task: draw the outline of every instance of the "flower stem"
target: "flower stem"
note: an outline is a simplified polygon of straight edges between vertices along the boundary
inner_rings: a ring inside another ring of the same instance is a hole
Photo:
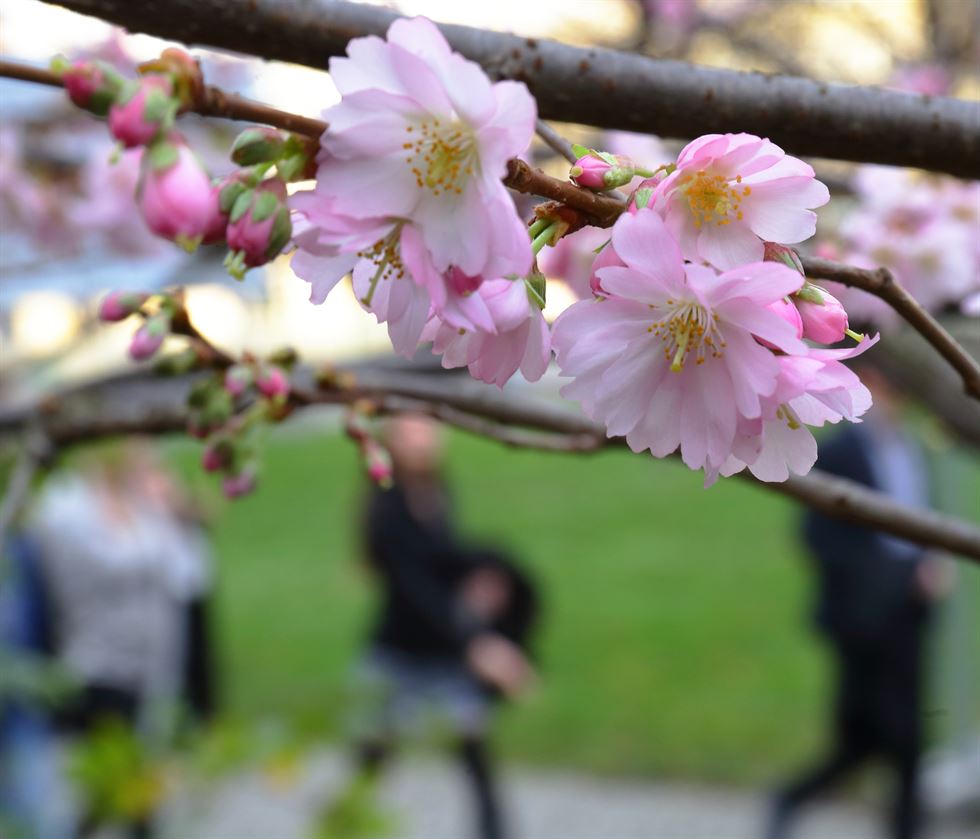
[[[551,240],[558,228],[558,223],[554,222],[547,225],[543,230],[533,237],[531,245],[533,254],[538,254],[544,246],[551,244]]]
[[[537,218],[528,228],[528,233],[533,240],[535,237],[550,224],[550,220],[546,218]]]

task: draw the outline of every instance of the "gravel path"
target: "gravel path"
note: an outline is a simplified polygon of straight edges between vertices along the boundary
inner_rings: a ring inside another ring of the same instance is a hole
[[[514,839],[759,839],[763,801],[749,794],[679,784],[601,779],[574,773],[512,770],[506,778],[505,795]],[[326,797],[342,787],[346,765],[336,753],[323,752],[310,759],[290,783],[256,774],[237,776],[191,809],[189,795],[170,817],[167,835],[185,839],[308,839],[311,819]],[[385,809],[397,815],[398,832],[393,839],[466,839],[471,836],[468,791],[451,764],[412,758],[395,767],[382,785],[382,802]],[[877,839],[882,835],[874,814],[857,805],[834,803],[813,807],[801,821],[793,839]],[[947,826],[930,834],[930,839],[980,839],[977,829]]]

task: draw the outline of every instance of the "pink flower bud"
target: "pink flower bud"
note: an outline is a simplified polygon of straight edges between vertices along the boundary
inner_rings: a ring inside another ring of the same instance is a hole
[[[75,105],[99,116],[106,116],[123,84],[122,79],[116,71],[104,62],[83,60],[75,62],[62,72],[62,82],[70,99]]]
[[[780,299],[766,306],[768,310],[778,315],[782,318],[795,330],[797,338],[802,338],[803,334],[803,325],[800,314],[795,305],[791,302],[784,299]],[[769,342],[759,338],[760,343],[769,348],[774,350],[779,349]]]
[[[163,131],[169,128],[177,112],[178,103],[173,96],[173,85],[168,77],[157,75],[149,75],[131,83],[109,111],[109,125],[112,135],[127,148],[148,145]]]
[[[257,376],[256,383],[259,390],[264,396],[270,398],[287,397],[290,388],[289,381],[281,367],[273,365],[262,368]]]
[[[289,211],[286,205],[286,194],[285,183],[277,178],[261,182],[254,190],[242,193],[236,201],[231,213],[226,235],[228,246],[243,266],[254,267],[265,264],[276,256],[287,244],[292,234],[292,230]]]
[[[231,156],[232,161],[241,166],[251,166],[257,164],[277,161],[282,155],[286,146],[286,136],[275,128],[258,126],[244,130],[236,139],[232,147]]]
[[[446,274],[447,285],[456,293],[460,295],[467,295],[473,293],[479,288],[483,281],[482,276],[471,276],[467,275],[456,267],[452,266]]]
[[[227,392],[236,398],[244,394],[249,387],[253,384],[254,377],[251,368],[245,365],[237,364],[231,367],[226,371],[224,379],[224,387]]]
[[[375,483],[383,487],[391,486],[393,475],[393,469],[390,455],[387,450],[372,438],[368,438],[364,441],[363,450],[365,464],[369,478]]]
[[[189,54],[182,49],[171,47],[164,50],[159,57],[139,65],[139,72],[144,73],[162,74],[169,78],[173,85],[174,95],[183,109],[192,107],[199,99],[203,91],[203,77],[198,62]]]
[[[590,153],[579,157],[571,168],[569,174],[572,181],[580,186],[599,191],[610,189],[629,183],[635,175],[635,167],[631,160],[623,156],[606,155],[602,156]]]
[[[129,346],[129,354],[133,360],[140,361],[150,358],[158,351],[169,330],[169,318],[163,315],[156,315],[147,319],[134,335]]]
[[[257,478],[254,466],[247,466],[236,474],[225,477],[222,483],[222,489],[226,498],[232,499],[241,497],[249,494],[254,491],[257,483]]]
[[[206,446],[203,451],[201,460],[203,468],[209,472],[216,472],[227,468],[231,464],[234,452],[230,440],[223,439]]]
[[[831,344],[842,341],[849,326],[847,314],[839,300],[828,292],[818,286],[808,283],[796,294],[795,303],[802,319],[804,337],[820,343]]]
[[[99,319],[104,322],[115,322],[123,320],[138,311],[144,302],[148,299],[149,295],[144,293],[112,291],[102,301],[98,314]]]
[[[141,163],[141,175],[137,190],[137,201],[148,227],[159,236],[174,241],[189,250],[194,250],[219,223],[218,193],[200,162],[180,135],[174,133],[164,140],[158,141],[144,151]]]
[[[780,262],[795,270],[801,274],[804,274],[804,268],[797,253],[793,248],[773,242],[764,242],[764,261]]]

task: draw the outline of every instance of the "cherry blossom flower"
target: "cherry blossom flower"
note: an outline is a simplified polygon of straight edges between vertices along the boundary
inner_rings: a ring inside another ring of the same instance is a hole
[[[882,266],[890,268],[906,289],[926,308],[937,310],[947,304],[959,302],[973,292],[980,290],[980,241],[975,234],[980,217],[980,185],[887,167],[865,166],[860,169],[853,180],[859,204],[841,219],[837,233],[842,241],[842,258],[860,267],[871,268]],[[877,298],[834,284],[832,289],[851,315],[887,327],[898,322],[894,311]]]
[[[524,85],[508,81],[492,84],[479,67],[452,52],[434,24],[423,18],[393,22],[386,41],[373,36],[351,40],[346,58],[333,59],[329,68],[343,100],[324,114],[331,127],[324,133],[315,190],[293,198],[292,205],[310,225],[299,230],[294,270],[314,286],[314,297],[324,297],[344,272],[360,261],[369,263],[375,289],[387,282],[415,282],[441,314],[465,328],[480,327],[479,303],[465,306],[451,281],[460,277],[524,275],[531,266],[530,241],[502,182],[507,160],[526,150],[533,132],[536,108]],[[422,309],[418,291],[395,292],[394,299],[416,301],[413,313]],[[364,298],[375,300],[369,285]]]
[[[740,420],[732,455],[717,473],[727,477],[747,467],[759,480],[780,482],[787,480],[791,472],[802,475],[808,473],[817,459],[817,446],[809,427],[842,421],[858,422],[872,404],[870,391],[861,383],[857,375],[841,362],[862,354],[878,341],[877,335],[846,349],[811,348],[806,355],[776,357],[780,368],[777,389],[765,401],[761,417]],[[708,484],[718,476],[709,474]]]
[[[653,206],[663,217],[686,259],[707,262],[722,271],[764,259],[764,241],[799,243],[815,233],[816,215],[811,209],[826,204],[830,197],[826,186],[815,179],[813,170],[808,164],[788,155],[770,141],[748,134],[712,134],[695,139],[681,151],[674,171],[655,188]]]
[[[594,292],[590,282],[593,276],[593,265],[597,257],[596,251],[610,240],[610,231],[599,228],[587,226],[571,234],[562,237],[554,247],[544,247],[538,256],[538,268],[550,279],[559,279],[565,282],[577,297],[581,299],[591,298]],[[602,252],[612,249],[605,247]]]
[[[557,319],[551,336],[562,375],[575,379],[561,390],[564,396],[578,400],[588,416],[604,423],[610,436],[624,436],[633,451],[649,450],[660,458],[680,448],[683,461],[692,469],[718,469],[731,454],[739,419],[761,417],[765,398],[775,392],[780,369],[775,355],[756,339],[764,340],[786,353],[805,354],[807,349],[789,323],[765,307],[798,290],[804,279],[796,272],[778,263],[753,263],[719,275],[709,267],[684,263],[677,245],[657,213],[643,208],[634,215],[624,214],[613,227],[612,246],[624,265],[606,267],[597,271],[607,299],[575,303]]]
[[[527,381],[538,381],[547,370],[551,351],[549,329],[538,303],[524,280],[497,279],[482,282],[476,293],[485,303],[496,327],[496,332],[477,330],[461,330],[436,317],[431,318],[422,336],[422,341],[433,341],[433,353],[442,354],[442,366],[447,369],[466,366],[473,378],[501,387],[519,370]]]

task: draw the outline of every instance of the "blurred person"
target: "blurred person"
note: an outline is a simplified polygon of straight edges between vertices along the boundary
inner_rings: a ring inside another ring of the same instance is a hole
[[[908,839],[921,835],[921,806],[918,786],[922,737],[922,689],[925,642],[934,602],[942,593],[944,573],[940,560],[913,543],[808,510],[802,533],[812,556],[817,579],[816,626],[833,652],[837,669],[831,746],[824,759],[779,790],[772,807],[766,839],[783,839],[798,808],[829,789],[871,758],[881,758],[889,764],[896,778],[890,816],[890,837]],[[928,506],[930,481],[923,451],[901,423],[902,395],[882,373],[868,364],[860,364],[860,376],[873,394],[874,406],[860,425],[848,424],[821,446],[817,467],[875,489],[910,507]]]
[[[370,635],[370,648],[361,668],[361,678],[376,701],[363,726],[357,754],[358,774],[351,789],[378,775],[400,739],[430,721],[444,725],[455,744],[464,770],[475,794],[480,839],[503,839],[505,832],[487,740],[491,707],[496,696],[514,697],[527,688],[536,676],[524,650],[537,608],[532,584],[507,557],[492,550],[470,551],[460,546],[452,530],[449,496],[440,471],[442,444],[438,426],[426,417],[406,415],[389,421],[385,440],[392,457],[394,486],[372,491],[366,515],[366,554],[381,590],[380,609]]]
[[[173,734],[187,661],[188,609],[207,589],[207,548],[199,532],[181,517],[179,492],[146,446],[129,442],[112,455],[90,460],[80,471],[55,478],[42,490],[31,519],[31,533],[36,542],[53,625],[54,656],[81,686],[76,697],[59,710],[56,724],[70,738],[86,737],[108,722],[124,725],[145,744],[157,747]],[[134,837],[151,834],[150,813],[129,825]],[[82,815],[80,832],[96,828],[98,818],[92,813]]]
[[[24,532],[15,532],[0,550],[0,836],[23,837],[27,839],[68,839],[72,829],[72,818],[59,768],[56,744],[48,710],[49,706],[67,686],[46,664],[52,651],[50,611],[41,577],[36,543]]]

